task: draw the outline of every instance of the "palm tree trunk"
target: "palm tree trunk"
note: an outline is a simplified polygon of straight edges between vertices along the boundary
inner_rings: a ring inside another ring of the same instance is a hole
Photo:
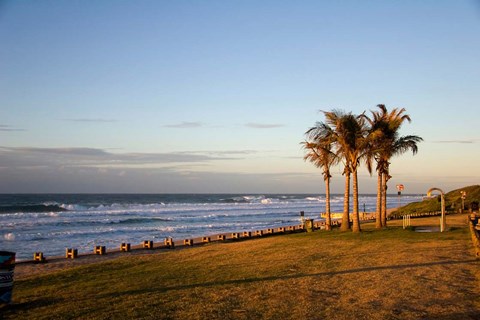
[[[326,230],[331,230],[331,218],[330,199],[330,177],[327,176],[325,180],[326,190]]]
[[[345,173],[345,183],[344,200],[344,204],[343,213],[342,217],[341,230],[344,231],[350,230],[349,211],[349,203],[350,183],[350,173],[348,169],[346,169],[344,175]]]
[[[358,193],[358,184],[357,169],[353,170],[353,232],[361,232],[359,216]]]
[[[387,227],[387,219],[386,215],[387,207],[387,182],[387,178],[388,174],[384,172],[383,174],[382,172],[382,210],[381,215],[382,223],[382,227]]]
[[[376,228],[381,228],[382,226],[381,214],[382,210],[382,174],[380,170],[378,171],[377,180],[377,193],[376,212],[376,225],[375,223]]]

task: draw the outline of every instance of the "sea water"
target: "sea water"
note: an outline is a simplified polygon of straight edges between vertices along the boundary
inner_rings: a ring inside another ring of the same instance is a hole
[[[178,240],[222,233],[249,231],[300,224],[300,211],[304,211],[305,217],[321,221],[320,214],[325,211],[325,196],[302,194],[163,194],[46,194],[30,195],[0,195],[0,249],[17,252],[17,260],[25,260],[32,259],[33,252],[42,251],[46,257],[63,255],[67,247],[75,247],[81,252],[92,252],[94,245],[102,245],[108,248],[118,248],[122,242],[138,244],[145,240],[162,241],[168,236]],[[416,201],[421,201],[422,195],[406,195],[399,199],[396,195],[387,197],[388,208],[394,207]],[[360,211],[375,212],[376,195],[359,195]],[[343,211],[343,195],[331,195],[331,212],[339,212]]]

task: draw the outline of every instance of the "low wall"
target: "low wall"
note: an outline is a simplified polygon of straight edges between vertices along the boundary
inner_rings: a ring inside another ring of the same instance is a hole
[[[474,223],[475,219],[473,219],[470,217],[468,217],[468,222],[471,235],[474,248],[476,257],[479,258],[480,258],[480,232],[476,227],[476,226]]]

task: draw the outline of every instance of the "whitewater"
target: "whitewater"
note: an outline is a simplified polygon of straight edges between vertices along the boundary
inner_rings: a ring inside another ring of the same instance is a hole
[[[0,249],[17,252],[17,260],[31,260],[34,252],[41,251],[46,257],[63,255],[66,248],[77,248],[79,252],[92,252],[94,246],[99,245],[117,249],[122,242],[138,244],[145,240],[162,241],[167,237],[179,240],[221,233],[248,231],[298,224],[300,220],[300,212],[303,211],[306,218],[321,220],[320,216],[325,210],[325,196],[305,194],[256,194],[252,195],[232,194],[151,194],[145,195],[133,194],[88,194],[70,195],[0,195]],[[421,200],[423,195],[405,195],[400,198],[396,195],[388,196],[388,208]],[[360,211],[375,212],[376,195],[361,195],[359,199]],[[332,195],[331,200],[331,212],[339,212],[343,211],[343,195]]]

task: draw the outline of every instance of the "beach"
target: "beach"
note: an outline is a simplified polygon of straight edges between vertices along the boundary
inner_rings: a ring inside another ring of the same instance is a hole
[[[80,253],[75,259],[67,258],[65,255],[48,257],[43,261],[36,261],[33,259],[29,259],[17,262],[16,278],[21,278],[35,276],[47,273],[70,268],[77,266],[107,261],[121,257],[125,257],[156,254],[160,250],[174,250],[188,249],[192,246],[184,244],[184,241],[190,241],[194,245],[205,245],[209,243],[242,240],[249,240],[262,237],[275,236],[280,236],[286,233],[292,233],[307,232],[303,223],[281,227],[258,230],[262,236],[250,231],[237,231],[232,233],[210,234],[201,237],[182,239],[171,239],[174,244],[174,248],[169,247],[163,242],[152,242],[153,249],[145,249],[142,244],[135,244],[131,245],[131,250],[126,252],[119,249],[110,250],[101,255],[94,252]],[[361,223],[371,223],[375,218],[375,212],[361,213]],[[318,231],[325,230],[325,220],[320,220],[316,222],[312,218],[314,230]],[[342,219],[335,218],[333,222],[334,226],[341,224]],[[393,212],[397,208],[390,208],[387,213]],[[332,216],[341,216],[341,213],[332,213]],[[222,237],[226,240],[218,240]],[[394,222],[393,225],[398,224]]]
[[[74,194],[70,195],[56,194],[54,195],[0,195],[0,249],[17,252],[16,261],[32,260],[34,252],[42,252],[46,258],[65,255],[65,248],[75,248],[80,253],[92,253],[95,246],[105,246],[108,251],[117,250],[122,242],[137,245],[145,241],[163,242],[165,238],[170,237],[178,241],[223,233],[250,231],[300,224],[302,210],[306,219],[322,220],[320,216],[325,209],[325,196],[312,194],[86,194]],[[362,195],[360,199],[368,213],[375,210],[375,195]],[[331,195],[332,212],[343,212],[343,195]],[[403,196],[403,204],[422,199],[419,195]],[[398,205],[397,196],[390,196],[389,201],[389,209]]]

